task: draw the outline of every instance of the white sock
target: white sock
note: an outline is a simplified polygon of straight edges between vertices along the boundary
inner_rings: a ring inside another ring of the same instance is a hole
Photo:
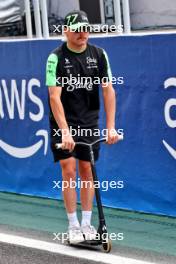
[[[82,219],[81,226],[90,225],[91,225],[91,221],[92,211],[82,211]]]
[[[67,213],[68,218],[69,222],[69,227],[77,226],[78,228],[80,226],[77,216],[77,212],[73,212],[75,213]]]

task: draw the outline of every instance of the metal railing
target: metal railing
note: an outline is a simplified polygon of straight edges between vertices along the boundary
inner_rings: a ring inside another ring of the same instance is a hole
[[[123,33],[127,33],[127,34],[131,33],[131,26],[130,15],[129,0],[113,0],[112,5],[113,3],[114,13],[114,17],[116,28],[119,26],[123,25]],[[104,4],[103,0],[101,0],[100,3],[101,8],[101,12],[104,12],[102,11]]]
[[[129,0],[122,0],[122,9],[123,15],[124,27],[124,31],[125,33],[129,33],[131,32],[131,28],[130,15]],[[119,0],[115,0],[113,1],[117,1]]]
[[[48,20],[47,9],[47,5],[46,0],[33,0],[34,11],[34,15],[36,32],[36,37],[39,38],[49,38],[49,33]],[[30,0],[24,0],[25,2],[25,8],[26,20],[27,36],[28,38],[32,38],[33,37],[32,30],[32,23],[30,5]]]
[[[49,38],[48,13],[47,15],[47,1],[45,0],[32,0],[34,9],[34,16],[36,32],[36,37],[39,38]],[[113,0],[114,9],[115,23],[116,27],[120,26],[118,25],[123,25],[124,32],[123,30],[123,32],[128,34],[131,32],[130,13],[129,4],[129,0]],[[26,25],[27,31],[27,35],[28,39],[33,37],[32,27],[32,23],[30,5],[30,0],[24,0],[25,2]],[[103,22],[103,0],[101,0],[100,4],[101,8],[101,19]],[[123,18],[123,24],[122,21],[122,16]]]

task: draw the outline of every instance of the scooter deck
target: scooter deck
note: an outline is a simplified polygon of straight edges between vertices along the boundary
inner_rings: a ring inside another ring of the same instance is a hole
[[[85,240],[85,241],[75,244],[71,244],[68,240],[68,244],[71,246],[86,246],[84,247],[89,246],[97,246],[102,245],[102,242],[99,240]]]
[[[83,245],[87,246],[85,245],[92,246],[97,246],[102,244],[102,242],[97,240],[85,240],[85,241],[78,243]]]
[[[111,242],[112,241],[108,240],[108,243],[103,243],[102,241],[98,240],[85,240],[85,241],[75,244],[70,244],[68,240],[68,244],[73,247],[82,248],[94,250],[99,250],[102,246],[103,251],[107,253],[109,253],[110,252],[112,247]]]

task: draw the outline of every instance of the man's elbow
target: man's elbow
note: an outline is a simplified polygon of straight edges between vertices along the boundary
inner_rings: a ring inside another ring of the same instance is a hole
[[[53,106],[58,105],[60,101],[60,98],[55,97],[57,96],[51,95],[50,94],[49,99],[50,105]]]

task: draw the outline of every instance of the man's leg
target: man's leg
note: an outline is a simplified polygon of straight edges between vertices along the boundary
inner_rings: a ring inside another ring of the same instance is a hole
[[[82,210],[85,211],[92,211],[92,207],[94,195],[94,190],[93,179],[92,175],[90,162],[86,161],[79,160],[79,173],[82,183],[80,193],[81,202],[82,206]]]
[[[72,188],[71,183],[72,182],[76,183],[76,159],[72,157],[69,158],[64,160],[60,160],[60,164],[62,169],[63,189],[63,196],[66,209],[69,222],[68,236],[71,244],[75,244],[84,241],[84,239],[81,231],[79,222],[77,216],[76,208],[77,202],[77,197],[75,188]]]
[[[79,160],[79,172],[82,184],[81,185],[80,195],[82,208],[82,220],[81,224],[82,232],[83,232],[86,239],[87,240],[91,240],[96,239],[96,233],[97,233],[95,229],[91,224],[92,208],[94,196],[94,190],[93,179],[90,162],[86,161]]]
[[[72,213],[76,211],[76,207],[77,197],[75,188],[71,188],[70,184],[72,180],[74,183],[76,180],[76,159],[72,157],[70,157],[70,158],[62,160],[60,160],[60,164],[62,169],[62,173],[63,185],[62,184],[63,189],[63,193],[64,201],[67,212],[68,213]]]

